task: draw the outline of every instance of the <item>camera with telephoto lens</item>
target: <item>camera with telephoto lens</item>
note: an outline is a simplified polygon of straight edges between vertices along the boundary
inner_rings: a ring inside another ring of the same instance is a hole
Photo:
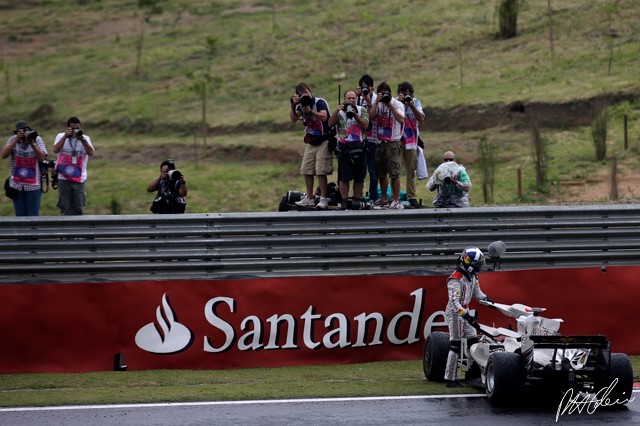
[[[306,107],[310,107],[313,105],[313,101],[312,97],[305,93],[306,94],[303,94],[299,95],[299,102],[301,106]]]
[[[353,103],[347,102],[346,101],[343,105],[343,111],[345,112],[348,119],[353,119],[357,111],[356,107]]]
[[[362,95],[366,96],[369,95],[370,91],[368,87],[361,87],[361,91]]]
[[[72,127],[72,133],[74,137],[78,138],[82,138],[83,136],[83,131],[78,127]]]
[[[178,170],[174,170],[169,170],[167,173],[169,180],[174,181],[180,181],[183,177],[182,173]]]
[[[43,183],[45,183],[47,179],[49,169],[51,172],[51,185],[54,190],[58,188],[58,173],[56,169],[56,162],[51,160],[46,159],[41,162],[41,178],[43,179]]]
[[[35,141],[39,135],[38,134],[37,132],[29,127],[25,127],[18,130],[14,130],[14,136],[15,134],[16,136],[19,131],[19,130],[23,130],[25,140],[30,140]]]
[[[390,103],[390,102],[392,98],[391,93],[387,91],[383,91],[381,95],[381,102],[386,104]]]
[[[413,99],[412,95],[411,94],[407,94],[405,95],[404,96],[403,103],[405,103],[405,104],[412,101]]]
[[[354,199],[352,200],[348,200],[347,205],[347,209],[352,210],[368,210],[372,209],[372,205],[367,202],[363,200]]]

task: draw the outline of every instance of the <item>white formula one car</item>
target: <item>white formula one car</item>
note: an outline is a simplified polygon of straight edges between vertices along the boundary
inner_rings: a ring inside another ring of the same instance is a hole
[[[468,348],[464,338],[458,363],[465,376],[466,382],[474,386],[483,387],[491,404],[502,404],[512,402],[527,388],[559,396],[571,389],[575,392],[594,394],[595,398],[607,398],[611,403],[624,404],[632,399],[633,381],[633,370],[629,357],[622,353],[611,353],[611,344],[604,335],[582,336],[562,336],[558,331],[563,320],[542,317],[543,308],[533,308],[520,304],[506,305],[493,302],[481,302],[517,320],[517,332],[510,329],[479,324],[479,341]],[[427,337],[424,348],[423,367],[425,377],[430,381],[443,381],[447,358],[450,346],[448,332],[432,332]]]

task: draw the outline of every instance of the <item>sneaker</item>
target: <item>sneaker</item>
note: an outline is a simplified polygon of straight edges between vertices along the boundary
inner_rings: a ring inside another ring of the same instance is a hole
[[[456,380],[445,380],[446,386],[446,387],[451,388],[458,388],[463,386]]]
[[[415,199],[410,199],[409,201],[409,205],[412,207],[419,207],[420,205],[420,203]]]
[[[296,205],[302,207],[314,207],[315,205],[315,203],[314,199],[310,198],[309,198],[305,196],[302,200],[295,202]]]
[[[317,205],[316,204],[316,208],[321,209],[327,209],[328,205],[328,203],[326,197],[320,197],[320,199]]]
[[[392,201],[389,207],[391,209],[404,209],[404,205],[398,201],[394,201],[396,200]]]
[[[382,201],[382,199],[378,199],[373,202],[373,206],[376,207],[384,207],[388,206],[388,201]]]

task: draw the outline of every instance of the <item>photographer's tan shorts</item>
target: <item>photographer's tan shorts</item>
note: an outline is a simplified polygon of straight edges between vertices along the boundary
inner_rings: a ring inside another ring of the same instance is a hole
[[[378,178],[389,176],[390,178],[394,179],[399,177],[401,168],[401,141],[391,141],[389,142],[380,142],[376,150],[375,163],[375,170]]]
[[[316,176],[329,175],[333,173],[333,167],[332,162],[333,156],[328,149],[328,141],[324,141],[320,145],[316,146],[309,144],[306,145],[302,160],[300,171],[300,175],[312,175]]]

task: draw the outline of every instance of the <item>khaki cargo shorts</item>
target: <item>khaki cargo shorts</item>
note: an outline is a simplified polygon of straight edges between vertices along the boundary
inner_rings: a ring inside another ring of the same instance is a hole
[[[332,165],[333,155],[329,152],[328,145],[328,141],[324,141],[319,146],[314,146],[310,144],[306,144],[305,150],[303,156],[300,171],[300,175],[312,175],[316,176],[329,175],[333,173],[333,163]]]

